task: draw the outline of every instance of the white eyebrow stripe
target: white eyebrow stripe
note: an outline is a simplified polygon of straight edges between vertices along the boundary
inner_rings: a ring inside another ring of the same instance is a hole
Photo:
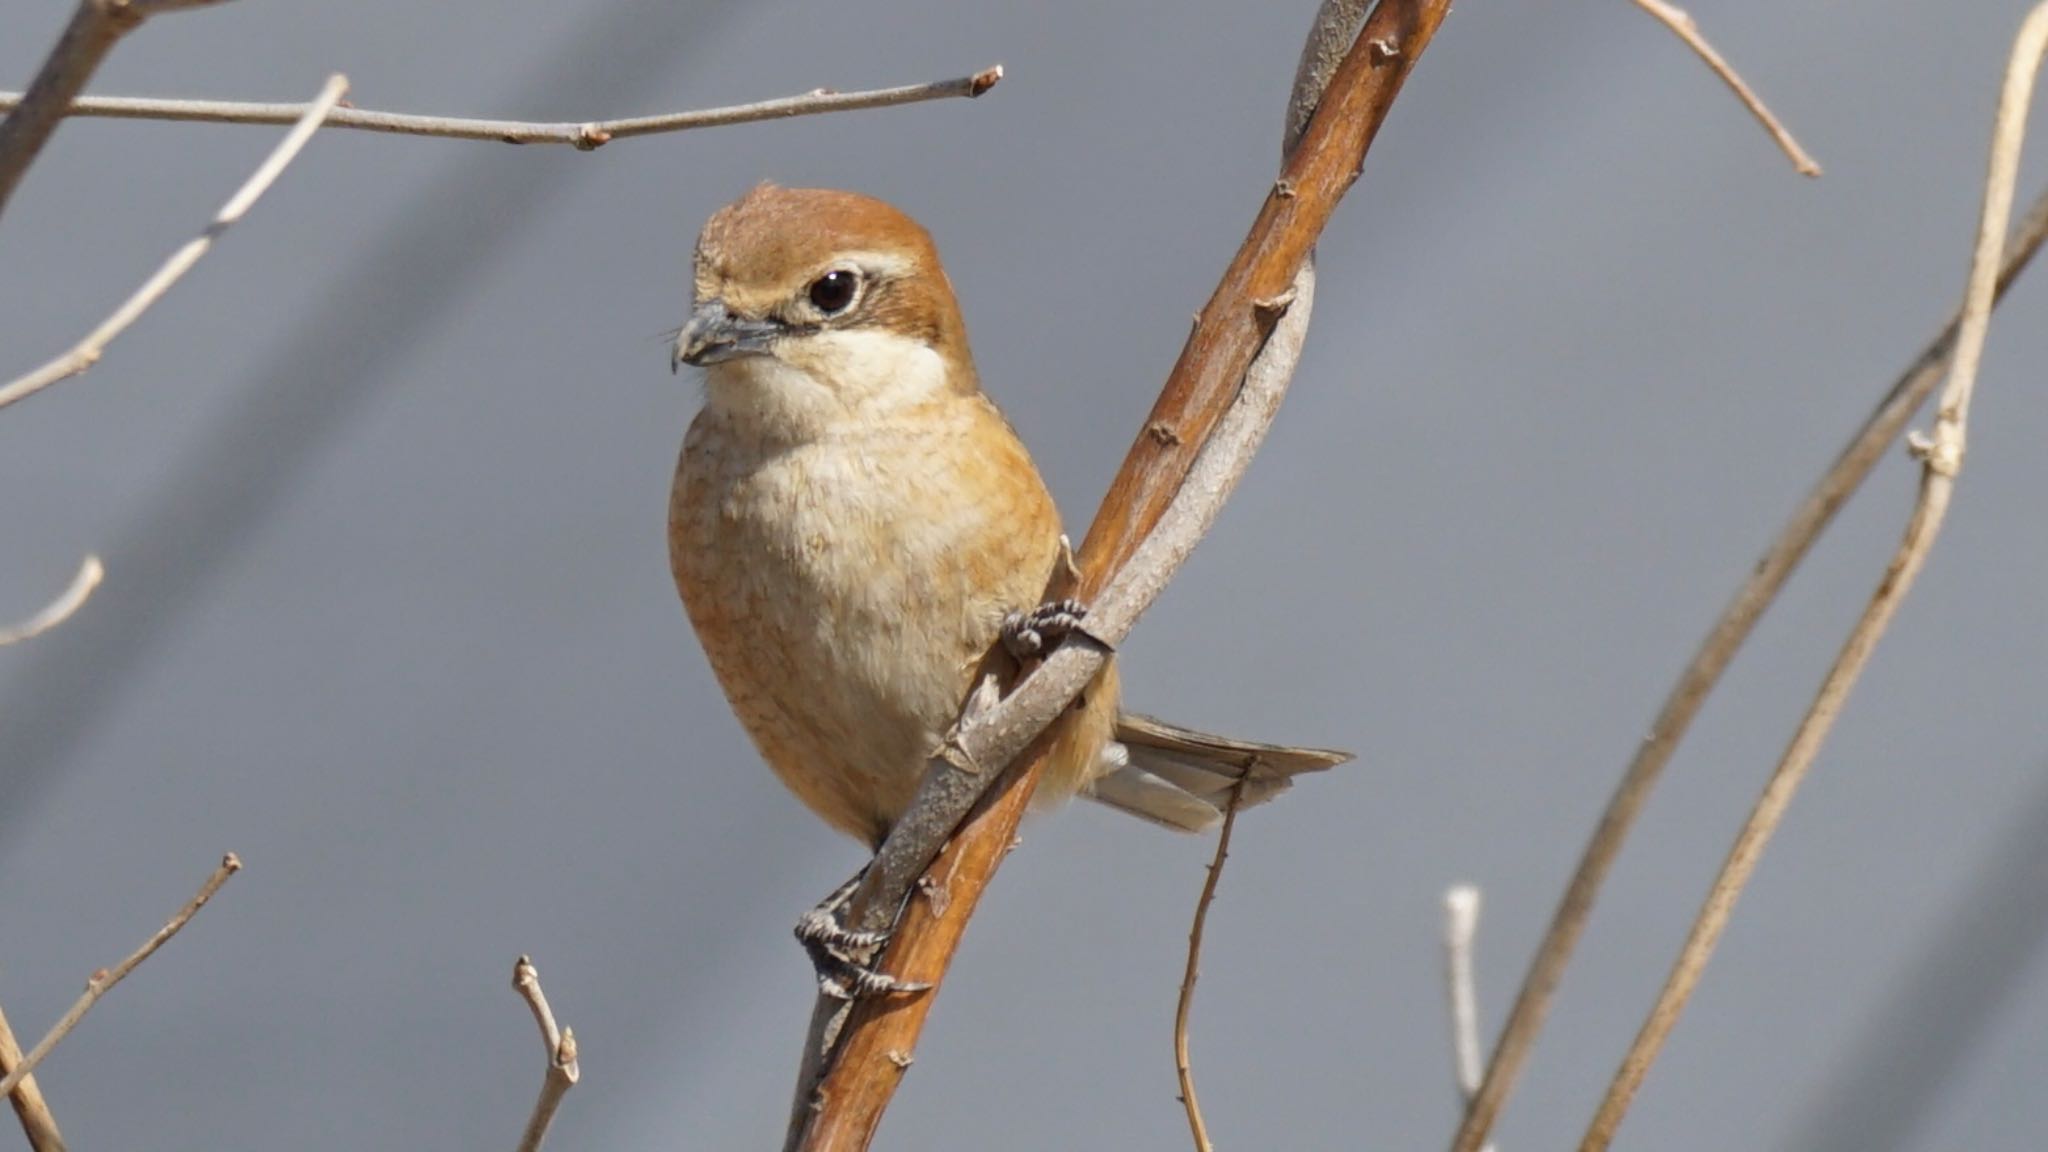
[[[888,276],[898,276],[910,272],[914,266],[913,261],[899,253],[876,251],[848,251],[835,257],[832,265],[851,264],[865,271]]]

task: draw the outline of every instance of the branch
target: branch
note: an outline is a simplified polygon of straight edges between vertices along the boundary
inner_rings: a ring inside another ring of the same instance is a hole
[[[1189,1048],[1189,1023],[1208,911],[1213,903],[1220,880],[1244,789],[1252,775],[1248,770],[1233,786],[1226,806],[1215,852],[1199,897],[1190,931],[1187,958],[1175,1015],[1173,1033],[1175,1064],[1181,1095],[1196,1152],[1213,1152],[1193,1081]]]
[[[0,123],[0,215],[23,175],[54,132],[59,121],[116,43],[152,14],[222,2],[218,0],[82,0],[20,102],[20,108]]]
[[[223,207],[203,231],[179,249],[112,314],[68,352],[0,388],[0,408],[7,407],[62,380],[85,372],[102,356],[107,345],[152,306],[208,251],[216,238],[243,217],[297,155],[346,91],[349,83],[342,74],[331,75],[318,96],[303,109],[292,129]]]
[[[1662,0],[1631,0],[1641,9],[1664,24],[1698,55],[1703,62],[1723,81],[1763,126],[1801,175],[1817,177],[1823,173],[1820,167],[1740,76],[1705,38],[1688,12]]]
[[[1888,625],[1924,565],[1944,521],[1966,448],[1968,412],[1995,294],[1999,256],[2010,220],[2028,103],[2048,40],[2048,1],[2034,7],[2016,36],[1994,124],[1993,146],[1955,353],[1939,404],[1932,437],[1911,437],[1912,452],[1922,463],[1920,490],[1902,539],[1864,613],[1857,622],[1737,838],[1696,919],[1671,973],[1608,1089],[1581,1144],[1582,1152],[1603,1152],[1611,1142],[1636,1093],[1702,975],[1742,891]]]
[[[1094,523],[1082,554],[1079,591],[1090,603],[1088,636],[1070,638],[1000,703],[964,714],[927,773],[916,804],[880,849],[850,912],[857,927],[884,928],[903,910],[883,968],[902,979],[937,985],[990,877],[1009,847],[1036,780],[1038,763],[1018,760],[1082,690],[1209,525],[1264,434],[1292,371],[1313,282],[1305,264],[1315,239],[1353,179],[1398,90],[1449,8],[1446,0],[1384,0],[1342,55],[1323,102],[1198,323]],[[934,997],[841,1005],[822,998],[813,1013],[786,1149],[866,1148],[903,1074]],[[978,801],[979,807],[943,854],[937,849]],[[904,903],[913,885],[927,898]]]
[[[384,133],[527,144],[566,144],[587,152],[613,140],[762,121],[982,95],[1003,78],[1003,66],[995,65],[967,76],[889,88],[842,93],[820,88],[804,94],[732,106],[640,117],[580,122],[536,122],[459,118],[338,108],[326,118],[326,126]],[[247,124],[290,124],[308,110],[304,104],[113,97],[74,99],[66,113],[71,116]],[[0,92],[0,110],[11,108],[24,99],[19,94]]]
[[[1453,1152],[1475,1152],[1485,1140],[1545,1020],[1548,1008],[1606,877],[1640,811],[1700,709],[1755,626],[1815,542],[1940,381],[1957,346],[1961,317],[1959,313],[1907,368],[1785,523],[1682,671],[1610,799],[1532,961],[1488,1065],[1487,1076],[1452,1145]],[[2027,210],[2008,247],[1992,294],[1995,306],[2048,239],[2048,193],[2041,194]]]
[[[137,950],[110,970],[102,969],[92,974],[83,993],[57,1023],[13,1069],[0,1079],[0,1094],[11,1094],[77,1025],[96,1002],[181,930],[242,865],[235,853],[228,853],[197,893],[161,928]]]
[[[66,1146],[52,1114],[33,1076],[24,1076],[16,1086],[9,1098],[33,1152],[66,1152]],[[22,1054],[4,1014],[0,1011],[0,1074],[9,1074],[22,1063]]]
[[[1468,1105],[1480,1087],[1483,1071],[1473,959],[1474,944],[1481,905],[1480,889],[1470,885],[1457,885],[1445,893],[1444,942],[1447,992],[1454,1062],[1454,1082],[1464,1103]]]
[[[0,648],[39,636],[65,622],[83,606],[103,579],[104,567],[97,556],[89,554],[85,558],[69,586],[54,600],[30,617],[12,626],[0,630]]]
[[[567,1093],[580,1079],[577,1046],[572,1030],[558,1027],[530,957],[522,955],[515,964],[512,985],[526,1001],[540,1029],[548,1064],[543,1084],[518,1148],[518,1152],[540,1152],[555,1114]]]

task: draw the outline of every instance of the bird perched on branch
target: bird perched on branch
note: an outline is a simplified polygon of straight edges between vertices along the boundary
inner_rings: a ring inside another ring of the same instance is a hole
[[[1018,660],[1041,654],[1084,621],[1080,604],[1039,602],[1066,550],[1054,504],[1026,449],[980,385],[955,297],[926,230],[894,207],[855,193],[761,185],[711,217],[696,244],[693,311],[674,344],[674,364],[703,366],[706,398],[684,441],[669,508],[671,567],[688,615],[736,715],[779,780],[825,822],[877,848],[911,804],[926,766],[997,641]],[[1228,741],[1121,711],[1113,661],[1058,724],[1037,796],[1054,801],[1078,793],[1168,827],[1196,831],[1217,822],[1236,782],[1250,772],[1241,804],[1257,803],[1287,788],[1291,776],[1346,761],[1346,753]]]

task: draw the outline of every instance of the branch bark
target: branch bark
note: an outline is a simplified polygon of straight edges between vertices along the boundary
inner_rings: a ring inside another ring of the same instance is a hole
[[[346,76],[333,74],[315,99],[305,106],[293,128],[232,196],[203,231],[172,254],[121,306],[68,352],[0,387],[0,410],[67,378],[82,374],[98,361],[107,346],[155,303],[207,253],[216,238],[241,219],[297,155],[348,89]]]
[[[558,1026],[530,957],[522,955],[515,964],[512,985],[528,1005],[540,1030],[548,1064],[542,1087],[523,1133],[517,1152],[540,1152],[555,1115],[567,1093],[580,1079],[577,1043],[571,1030]]]
[[[50,1109],[34,1077],[30,1075],[22,1078],[8,1097],[33,1152],[66,1152],[66,1146]],[[23,1055],[7,1021],[4,1012],[0,1012],[0,1075],[10,1074],[22,1063]]]
[[[1696,22],[1688,12],[1663,0],[1632,0],[1638,7],[1668,28],[1700,58],[1745,106],[1763,127],[1801,175],[1815,178],[1822,174],[1822,168],[1803,148],[1789,130],[1701,33]]]
[[[225,0],[82,0],[17,107],[0,125],[0,215],[23,175],[54,132],[69,107],[117,42],[151,15],[174,10],[211,5]]]
[[[1967,446],[1967,417],[1995,295],[2000,255],[2010,221],[2028,103],[2044,52],[2048,52],[2048,1],[2033,8],[2015,39],[1995,120],[1992,152],[1956,346],[1931,437],[1909,439],[1922,468],[1919,492],[1902,539],[1866,609],[1854,627],[1732,847],[1701,908],[1665,984],[1616,1073],[1581,1142],[1581,1152],[1604,1152],[1703,974],[1745,885],[1889,624],[1925,564],[1945,518]]]
[[[1232,789],[1226,806],[1216,848],[1198,899],[1190,931],[1186,962],[1174,1019],[1173,1038],[1175,1065],[1181,1100],[1189,1123],[1191,1138],[1196,1152],[1214,1152],[1193,1080],[1190,1050],[1190,1019],[1208,913],[1216,896],[1246,782],[1251,778],[1247,773]]]
[[[64,623],[84,605],[104,577],[104,567],[99,557],[89,554],[65,591],[39,611],[18,623],[0,630],[0,647],[8,646],[40,635]]]
[[[804,94],[730,106],[639,117],[577,122],[540,122],[463,118],[338,108],[324,122],[330,127],[394,134],[531,144],[565,144],[587,152],[613,140],[712,127],[983,95],[1004,77],[1003,66],[995,65],[969,75],[925,83],[845,93],[819,89]],[[244,124],[291,124],[304,115],[308,104],[116,97],[86,97],[71,101],[66,116]],[[0,92],[0,111],[24,102],[20,94]]]
[[[882,968],[904,980],[938,985],[985,885],[1011,844],[1037,778],[1035,760],[1020,760],[1086,684],[1206,529],[1261,439],[1293,368],[1292,354],[1269,358],[1260,393],[1246,373],[1291,318],[1308,285],[1304,271],[1312,244],[1352,181],[1398,90],[1448,10],[1448,0],[1383,0],[1341,56],[1322,103],[1197,325],[1090,530],[1081,558],[1078,591],[1090,604],[1088,635],[1070,638],[1001,702],[965,713],[926,776],[917,804],[885,841],[849,914],[857,927],[884,928],[904,910]],[[785,1149],[865,1149],[909,1062],[934,994],[844,1005],[820,998],[808,1039]],[[938,850],[970,809],[975,811],[944,853]],[[925,898],[904,902],[914,886]]]

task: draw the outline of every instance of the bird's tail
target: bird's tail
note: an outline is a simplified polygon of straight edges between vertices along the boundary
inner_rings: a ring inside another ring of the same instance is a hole
[[[1246,779],[1240,808],[1257,805],[1287,790],[1296,775],[1323,770],[1353,759],[1351,754],[1339,751],[1260,744],[1211,735],[1172,725],[1144,715],[1126,712],[1118,715],[1114,743],[1106,753],[1114,764],[1086,790],[1094,800],[1172,829],[1202,831],[1219,821],[1240,779]]]

